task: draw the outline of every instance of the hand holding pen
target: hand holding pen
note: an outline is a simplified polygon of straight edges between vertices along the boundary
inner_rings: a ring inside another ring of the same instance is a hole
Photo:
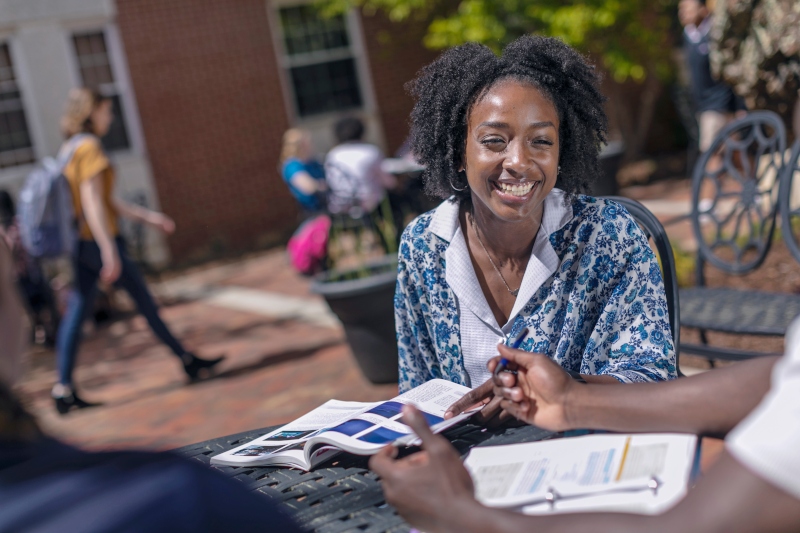
[[[497,422],[502,422],[509,418],[508,414],[503,412],[500,407],[500,398],[494,396],[493,392],[495,385],[494,381],[497,374],[503,371],[503,368],[495,368],[492,376],[483,384],[475,388],[449,407],[443,418],[448,419],[467,410],[477,404],[483,404],[484,406],[481,411],[472,419],[477,422],[491,425]],[[523,328],[510,344],[511,347],[518,348],[528,334],[528,328]],[[508,361],[500,364],[508,365]]]
[[[529,331],[528,328],[523,328],[519,333],[513,342],[509,346],[513,349],[519,349],[522,343],[527,336]],[[501,357],[501,358],[494,370],[493,375],[495,377],[499,376],[500,373],[506,371],[508,366],[509,362],[505,357]]]

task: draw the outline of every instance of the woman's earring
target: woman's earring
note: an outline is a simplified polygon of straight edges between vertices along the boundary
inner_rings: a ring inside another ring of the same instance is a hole
[[[559,165],[557,168],[557,174],[560,174],[561,170],[561,168]]]
[[[468,183],[464,188],[460,188],[455,187],[452,181],[452,179],[449,179],[449,182],[453,190],[458,192],[462,192],[468,189],[469,187]]]
[[[469,187],[468,181],[465,187],[460,189],[455,187],[452,182],[452,178],[449,178],[449,182],[453,190],[458,192],[462,192],[468,189]],[[465,174],[466,172],[466,164],[459,169],[458,170],[458,174]]]

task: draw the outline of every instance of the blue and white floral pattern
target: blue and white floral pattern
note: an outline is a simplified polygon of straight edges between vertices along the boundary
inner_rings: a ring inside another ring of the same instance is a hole
[[[521,349],[547,354],[564,368],[587,374],[610,375],[623,382],[668,380],[676,377],[676,363],[661,272],[655,256],[641,230],[624,207],[612,201],[585,196],[572,198],[572,218],[558,230],[550,234],[549,240],[559,259],[559,268],[537,291],[517,315],[512,326],[512,338],[525,326],[530,329]],[[404,232],[400,243],[398,277],[395,299],[396,326],[399,354],[399,386],[402,393],[435,377],[463,384],[469,383],[461,352],[458,302],[446,279],[445,253],[449,243],[429,230],[434,210],[415,219]]]

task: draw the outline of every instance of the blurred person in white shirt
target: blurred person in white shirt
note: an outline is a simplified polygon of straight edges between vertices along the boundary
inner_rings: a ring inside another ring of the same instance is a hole
[[[347,117],[338,121],[333,128],[338,144],[327,155],[324,166],[329,189],[328,207],[331,214],[350,214],[356,217],[373,212],[383,200],[388,189],[393,189],[396,184],[395,177],[381,170],[381,164],[385,156],[377,146],[363,141],[364,125],[360,119],[353,117]]]

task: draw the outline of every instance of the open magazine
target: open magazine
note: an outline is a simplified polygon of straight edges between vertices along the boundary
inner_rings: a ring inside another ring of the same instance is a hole
[[[296,420],[276,430],[248,443],[213,457],[210,463],[231,466],[286,466],[309,470],[344,450],[357,455],[372,455],[388,444],[409,446],[418,444],[417,438],[409,427],[403,423],[401,411],[403,404],[412,404],[422,412],[434,432],[440,432],[457,424],[474,414],[475,410],[464,413],[445,421],[443,416],[446,409],[470,390],[470,388],[440,379],[434,379],[388,401],[371,403],[331,400]]]
[[[678,434],[596,434],[585,436],[521,444],[473,448],[465,462],[475,484],[477,499],[486,506],[516,508],[527,514],[600,510],[653,514],[665,511],[685,495],[694,462],[697,439],[696,435]]]

